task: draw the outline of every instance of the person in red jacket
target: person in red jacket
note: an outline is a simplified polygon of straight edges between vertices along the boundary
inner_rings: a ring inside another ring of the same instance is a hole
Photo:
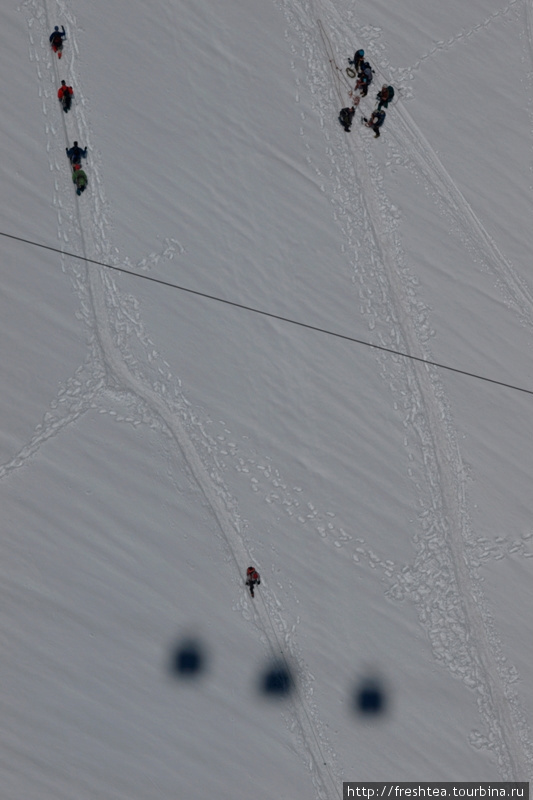
[[[65,81],[61,80],[61,85],[58,91],[58,98],[62,105],[64,112],[66,113],[70,110],[73,94],[73,90],[71,86],[67,86]]]
[[[246,585],[249,587],[252,598],[254,597],[254,587],[260,585],[261,580],[259,574],[252,565],[247,570],[247,578]]]

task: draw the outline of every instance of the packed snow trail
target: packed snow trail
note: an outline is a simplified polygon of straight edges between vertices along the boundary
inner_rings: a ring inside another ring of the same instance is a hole
[[[394,395],[400,394],[407,429],[417,442],[426,478],[425,490],[420,499],[425,515],[424,536],[419,540],[414,572],[425,588],[414,601],[423,606],[422,618],[436,657],[477,693],[479,711],[488,732],[484,745],[495,754],[502,777],[507,780],[525,780],[532,774],[530,734],[497,642],[470,556],[471,530],[466,496],[465,471],[444,388],[436,370],[402,360],[379,358]],[[362,197],[362,223],[365,230],[365,251],[374,268],[368,277],[361,271],[361,280],[378,284],[379,292],[368,291],[373,316],[392,325],[392,341],[379,342],[430,360],[426,337],[415,323],[419,312],[413,286],[402,266],[403,254],[389,214],[384,211],[390,203],[380,190],[379,172],[371,151],[373,140],[357,131],[337,152],[330,147],[332,172],[336,177],[337,202],[341,205],[345,231],[350,239],[355,196]],[[533,305],[527,286],[518,279],[430,149],[411,122],[409,137],[403,125],[397,137],[405,153],[412,157],[446,199],[463,228],[504,275],[514,305],[528,322],[532,319]],[[331,107],[325,61],[316,19],[326,20],[325,4],[310,5],[288,0],[282,4],[291,26],[306,49],[310,81],[321,87],[316,109],[327,132],[335,125],[337,110]],[[333,4],[327,5],[330,16],[340,21]]]
[[[77,385],[83,370],[83,385],[90,387],[63,413],[52,414],[36,431],[30,442],[7,464],[0,467],[0,478],[20,466],[48,439],[89,409],[98,407],[105,390],[111,390],[145,410],[130,411],[126,419],[132,421],[158,420],[178,447],[191,478],[202,493],[215,519],[225,549],[233,562],[236,585],[244,590],[244,569],[251,559],[243,541],[236,504],[222,483],[204,464],[186,428],[186,402],[169,370],[146,335],[134,301],[119,292],[113,279],[104,268],[69,263],[64,269],[70,273],[80,298],[83,317],[89,331],[89,355],[86,364],[66,386]],[[26,0],[32,57],[36,62],[43,98],[43,113],[61,115],[65,146],[70,146],[75,139],[88,148],[87,167],[88,187],[81,197],[76,196],[70,177],[70,166],[62,145],[58,151],[64,155],[57,160],[51,155],[51,169],[68,175],[73,202],[64,200],[64,181],[56,183],[55,203],[58,207],[58,235],[61,241],[70,242],[66,230],[70,227],[84,257],[114,263],[107,235],[106,203],[99,163],[94,156],[90,126],[84,108],[84,98],[79,96],[75,55],[80,51],[76,39],[77,20],[64,1],[58,3],[68,36],[61,61],[52,61],[53,84],[58,85],[67,74],[76,94],[69,115],[64,114],[57,99],[57,88],[48,89],[40,63],[47,40],[51,17],[46,2],[43,7],[38,0]],[[298,683],[289,703],[317,799],[326,800],[341,796],[341,778],[333,772],[334,755],[320,731],[320,724],[302,685]],[[267,643],[272,657],[293,664],[298,664],[298,656],[281,614],[281,607],[264,584],[259,598],[252,602],[252,614],[246,613]],[[58,131],[55,120],[46,124],[48,152],[57,152]],[[34,40],[35,20],[41,24],[40,44]]]

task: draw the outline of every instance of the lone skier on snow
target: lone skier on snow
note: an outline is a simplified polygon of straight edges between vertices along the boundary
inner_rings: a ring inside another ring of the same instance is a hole
[[[70,110],[73,94],[73,89],[71,86],[67,86],[65,81],[61,80],[61,85],[58,91],[58,98],[62,105],[63,110],[66,114]]]
[[[254,587],[260,585],[261,581],[260,576],[253,566],[250,566],[247,570],[247,575],[246,586],[249,587],[252,598],[254,598]]]
[[[60,59],[62,55],[63,41],[66,36],[65,27],[62,24],[61,29],[63,30],[59,31],[59,26],[55,26],[54,30],[50,35],[49,39],[53,52],[58,54],[58,58]]]

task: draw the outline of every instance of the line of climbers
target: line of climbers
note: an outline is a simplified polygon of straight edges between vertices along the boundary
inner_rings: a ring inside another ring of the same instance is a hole
[[[74,141],[72,148],[66,148],[66,153],[71,165],[72,171],[72,179],[76,186],[76,192],[78,196],[84,191],[87,185],[87,176],[81,165],[82,159],[87,157],[87,147],[83,148],[79,146],[77,141]],[[70,110],[74,93],[73,88],[67,85],[65,80],[62,80],[57,94],[63,110],[66,114]],[[53,52],[58,54],[58,59],[62,57],[63,42],[67,35],[63,26],[60,32],[57,25],[49,38]],[[250,566],[247,570],[246,577],[247,575],[246,585],[249,589],[253,599],[254,591],[255,587],[260,585],[261,581],[260,576],[254,567]]]
[[[77,196],[81,195],[87,186],[88,180],[86,172],[82,169],[81,160],[87,157],[87,147],[83,148],[79,147],[78,142],[74,141],[72,148],[66,148],[66,154],[69,159],[72,171],[72,180],[76,187]],[[74,93],[72,86],[67,85],[66,81],[62,80],[57,95],[63,110],[66,114],[70,110]],[[50,44],[53,52],[57,54],[59,60],[62,56],[63,42],[66,37],[65,29],[63,25],[61,32],[56,25],[49,38]]]
[[[346,132],[350,131],[356,109],[362,98],[367,97],[368,89],[373,80],[373,70],[369,62],[365,60],[365,53],[362,48],[355,52],[353,59],[348,59],[348,63],[354,68],[347,68],[347,74],[351,77],[358,77],[353,92],[350,92],[353,100],[353,106],[341,109],[338,120]],[[387,107],[394,97],[394,87],[384,84],[376,96],[378,102],[370,117],[362,117],[362,123],[373,130],[376,138],[380,137],[380,130],[386,118],[386,113],[383,109]],[[354,95],[354,91],[359,91],[359,95]]]

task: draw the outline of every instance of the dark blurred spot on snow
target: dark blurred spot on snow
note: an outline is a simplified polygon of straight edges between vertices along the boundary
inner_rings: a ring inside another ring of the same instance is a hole
[[[357,686],[354,694],[353,701],[354,711],[360,715],[368,717],[376,717],[385,713],[387,703],[387,699],[385,690],[381,682],[376,679],[366,679]]]
[[[196,677],[206,670],[206,659],[204,651],[202,647],[197,641],[191,640],[187,640],[178,644],[174,649],[171,655],[170,664],[170,670],[173,675],[180,678],[185,678]]]
[[[289,696],[294,687],[294,682],[289,668],[287,664],[283,662],[275,662],[268,667],[261,676],[260,683],[260,692],[269,699],[284,698]]]

